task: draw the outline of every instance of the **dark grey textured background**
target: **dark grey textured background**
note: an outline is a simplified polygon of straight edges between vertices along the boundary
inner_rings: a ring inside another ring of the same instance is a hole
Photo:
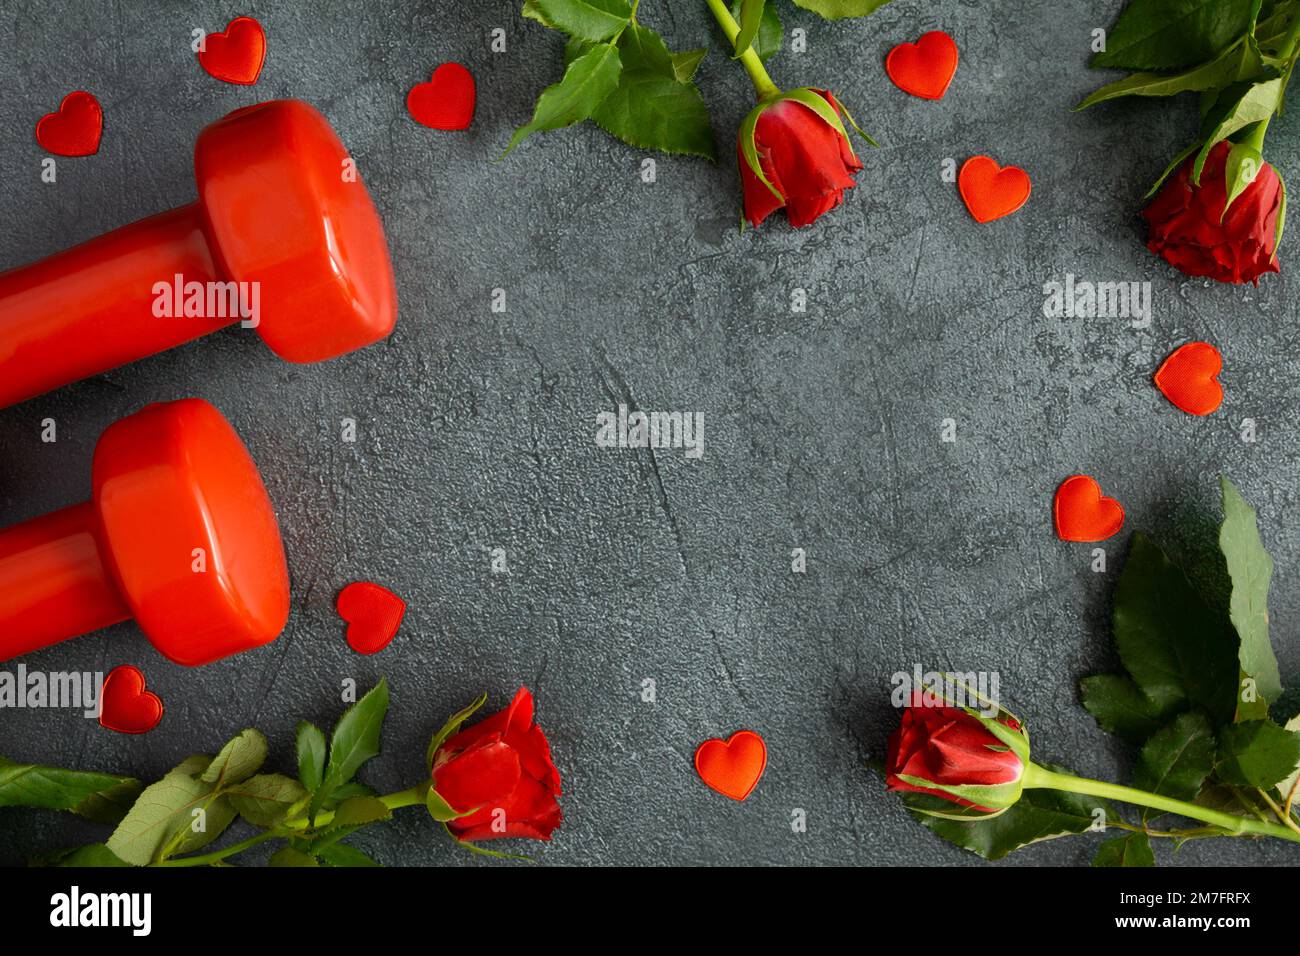
[[[403,307],[391,340],[322,366],[290,367],[238,328],[0,413],[0,525],[84,498],[93,443],[107,424],[151,401],[206,396],[228,415],[260,464],[283,526],[295,593],[290,627],[274,645],[197,670],[170,665],[128,624],[28,657],[29,668],[103,670],[134,661],[167,704],[164,724],[145,737],[118,736],[69,711],[0,711],[0,751],[14,758],[157,775],[194,750],[212,750],[248,724],[268,732],[274,769],[290,769],[294,721],[333,722],[341,680],[393,683],[384,752],[362,775],[383,790],[415,783],[428,732],[483,689],[499,707],[521,682],[533,688],[564,779],[566,821],[552,846],[514,844],[550,863],[980,863],[922,830],[867,767],[895,723],[887,677],[914,664],[1000,671],[1005,702],[1029,721],[1038,755],[1108,779],[1125,773],[1132,755],[1097,729],[1077,701],[1077,678],[1110,667],[1108,600],[1129,530],[1145,528],[1182,555],[1205,555],[1217,511],[1216,474],[1226,470],[1258,508],[1277,566],[1271,610],[1284,678],[1300,686],[1300,508],[1296,307],[1288,304],[1300,243],[1285,244],[1282,276],[1242,289],[1185,280],[1145,251],[1135,209],[1150,181],[1193,132],[1194,106],[1132,102],[1072,115],[1068,109],[1103,78],[1086,70],[1090,29],[1111,23],[1119,0],[926,4],[899,0],[866,21],[828,24],[782,3],[787,28],[807,29],[808,53],[781,52],[769,66],[779,84],[832,86],[879,141],[845,206],[804,232],[778,222],[738,234],[738,184],[729,144],[751,96],[700,2],[644,0],[640,15],[676,48],[711,45],[699,77],[725,161],[658,157],[658,182],[640,182],[642,155],[588,126],[533,138],[503,163],[494,162],[539,89],[559,76],[561,38],[518,16],[516,2],[215,3],[2,1],[0,21],[0,268],[15,266],[194,197],[190,152],[196,131],[233,108],[273,97],[299,96],[322,108],[353,152],[386,222]],[[1057,542],[1049,518],[1055,484],[1077,470],[1096,475],[1130,515],[1105,576],[1088,571],[1089,546]],[[595,448],[594,416],[624,400],[644,408],[704,412],[704,458]],[[1042,283],[1070,272],[1092,279],[1153,280],[1157,318],[1142,332],[1119,320],[1042,318]],[[1216,341],[1226,357],[1224,409],[1203,421],[1176,412],[1149,383],[1159,359],[1189,337]],[[1035,193],[1015,217],[977,227],[939,169],[979,151],[1029,169]],[[98,156],[59,161],[57,186],[41,184],[33,123],[74,88],[92,89],[108,117]],[[245,11],[265,24],[270,53],[259,85],[240,89],[207,78],[187,48],[191,28],[219,29]],[[367,659],[348,651],[332,603],[338,588],[373,577],[407,597],[411,610],[391,648]],[[881,65],[889,47],[940,25],[956,37],[963,61],[946,100],[924,103],[893,89]],[[697,742],[744,727],[762,732],[771,750],[767,775],[744,805],[706,790],[690,766]],[[408,119],[403,96],[444,59],[466,62],[480,84],[477,120],[465,134],[435,133]],[[416,810],[356,841],[386,864],[473,863]],[[8,810],[0,818],[0,859],[104,836],[105,831],[51,814]],[[1200,840],[1167,862],[1297,863],[1291,846]],[[1096,837],[1036,845],[1006,863],[1087,863]],[[1286,176],[1299,168],[1300,122],[1290,113],[1273,127],[1269,156]],[[490,548],[508,550],[510,576],[489,573]],[[808,289],[808,314],[789,314],[791,288]],[[789,573],[793,546],[809,549],[807,575]],[[58,419],[58,444],[39,442],[39,421]],[[359,420],[357,444],[338,441],[343,417]],[[956,445],[938,442],[943,417],[959,421]],[[1258,421],[1259,443],[1238,440],[1242,417]],[[493,55],[488,31],[504,26],[510,49]],[[492,288],[507,289],[508,312],[489,312]],[[639,701],[642,678],[657,680],[658,703]],[[794,807],[808,811],[808,833],[791,833]]]

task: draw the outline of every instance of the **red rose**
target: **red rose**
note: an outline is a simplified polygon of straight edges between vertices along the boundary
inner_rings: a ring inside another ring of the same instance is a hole
[[[437,750],[432,765],[432,787],[456,812],[471,814],[448,821],[448,826],[461,840],[484,840],[505,837],[523,837],[548,841],[563,818],[556,797],[561,794],[561,782],[544,732],[534,721],[533,695],[521,686],[509,707],[447,739]]]
[[[856,186],[851,174],[862,168],[842,128],[836,128],[811,107],[798,101],[797,95],[811,93],[824,98],[838,118],[840,108],[833,95],[825,90],[795,90],[768,104],[761,104],[741,128],[739,148],[745,215],[751,225],[758,226],[774,211],[785,206],[790,223],[796,227],[806,226],[842,202],[844,190]],[[758,164],[771,186],[764,183],[746,158],[744,137],[750,135],[750,121]]]
[[[928,707],[915,704],[904,709],[901,724],[889,739],[886,763],[886,782],[889,790],[926,793],[945,798],[961,805],[991,812],[1011,805],[1019,798],[1026,762],[1007,742],[988,729],[987,722],[959,708],[944,706]],[[1023,736],[1021,727],[1004,718],[998,731]]]
[[[1232,144],[1223,140],[1212,148],[1203,167],[1199,187],[1192,182],[1193,159],[1186,160],[1142,213],[1149,223],[1149,249],[1189,276],[1207,276],[1221,282],[1257,282],[1260,274],[1279,271],[1276,256],[1276,229],[1283,194],[1281,180],[1272,166],[1264,162],[1254,180],[1240,193],[1224,215],[1227,194],[1226,163]]]

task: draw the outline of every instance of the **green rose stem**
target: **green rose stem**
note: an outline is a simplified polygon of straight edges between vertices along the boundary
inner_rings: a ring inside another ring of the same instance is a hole
[[[1300,843],[1300,833],[1279,824],[1241,817],[1130,787],[1050,771],[1030,762],[1026,767],[1023,782],[1025,788],[1052,789],[1108,799],[1156,809],[1207,823],[1236,835],[1247,834],[1269,836]]]
[[[778,96],[781,91],[772,80],[752,44],[739,58],[749,75],[759,102]],[[705,0],[708,6],[727,38],[734,46],[736,38],[740,31],[740,27],[722,0]]]
[[[264,832],[220,850],[201,855],[164,860],[154,865],[169,867],[205,866],[217,863],[247,850],[267,840],[276,838],[285,839],[291,835],[281,830]],[[429,783],[424,782],[405,790],[377,797],[390,811],[411,806],[425,806]],[[307,820],[291,820],[283,825],[294,829],[307,829]],[[332,813],[325,812],[318,815],[317,827],[327,824],[333,817]]]

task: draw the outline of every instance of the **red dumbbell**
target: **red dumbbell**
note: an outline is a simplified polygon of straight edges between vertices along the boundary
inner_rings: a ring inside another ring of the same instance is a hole
[[[92,500],[0,530],[0,662],[133,617],[156,648],[176,664],[199,665],[270,642],[283,630],[289,611],[289,580],[276,517],[256,467],[235,431],[212,405],[197,398],[148,406],[108,427],[97,445],[92,464]]]
[[[256,288],[259,335],[281,357],[292,362],[320,362],[387,337],[396,322],[396,291],[382,224],[338,137],[321,114],[303,102],[285,99],[239,109],[201,131],[194,149],[199,202],[139,221],[41,261],[0,274],[0,408],[17,403],[60,386],[143,358],[248,318],[244,311],[227,307],[237,293]],[[174,309],[157,307],[162,283],[174,287],[178,275],[181,290],[204,290],[199,300],[186,296],[202,315],[177,316]],[[246,309],[251,293],[238,303]]]

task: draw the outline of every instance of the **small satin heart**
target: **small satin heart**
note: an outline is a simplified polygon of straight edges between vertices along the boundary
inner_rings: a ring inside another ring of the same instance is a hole
[[[360,654],[374,654],[384,649],[394,638],[402,622],[406,606],[404,601],[386,588],[368,581],[353,582],[343,588],[336,600],[337,611],[348,626],[346,635],[349,646]]]
[[[152,730],[162,720],[164,707],[159,697],[145,688],[145,678],[138,668],[132,665],[122,665],[115,668],[106,676],[100,692],[100,710],[99,721],[103,727],[120,733],[139,734]]]
[[[735,733],[726,741],[716,738],[704,741],[695,752],[695,766],[700,777],[710,788],[734,800],[743,801],[749,796],[764,772],[767,760],[766,746],[762,738],[752,731],[742,730]]]
[[[958,178],[959,192],[971,215],[980,223],[990,222],[1015,212],[1023,206],[1029,197],[1031,190],[1031,179],[1024,170],[1014,166],[1003,167],[987,156],[979,155],[968,159],[961,169]]]
[[[448,131],[463,130],[469,126],[473,118],[476,100],[476,86],[472,74],[463,66],[457,63],[444,63],[436,68],[429,82],[419,83],[409,91],[406,102],[409,113],[417,122],[431,128]]]
[[[1222,358],[1217,348],[1207,342],[1190,342],[1176,349],[1164,362],[1154,377],[1155,384],[1170,402],[1188,414],[1202,416],[1210,414],[1219,408],[1223,400],[1223,391],[1217,377],[1222,368]]]
[[[1054,504],[1055,520],[1058,536],[1064,541],[1095,542],[1109,539],[1120,530],[1124,521],[1124,510],[1117,500],[1102,495],[1098,484],[1091,476],[1075,475],[1065,480],[1058,489]]]
[[[84,91],[75,91],[66,95],[61,102],[58,111],[44,115],[37,123],[35,133],[38,144],[48,152],[63,156],[74,157],[91,155],[97,152],[100,144],[103,125],[103,113],[100,104],[91,93]]]
[[[904,43],[894,47],[885,59],[886,72],[893,83],[905,92],[921,98],[937,100],[944,96],[954,76],[958,63],[958,49],[950,35],[942,31],[932,31],[922,35],[915,43]]]
[[[237,85],[251,85],[257,82],[264,62],[266,51],[265,33],[259,21],[252,17],[240,16],[231,21],[224,31],[207,35],[204,41],[204,48],[197,53],[198,62],[209,75],[224,82]]]

